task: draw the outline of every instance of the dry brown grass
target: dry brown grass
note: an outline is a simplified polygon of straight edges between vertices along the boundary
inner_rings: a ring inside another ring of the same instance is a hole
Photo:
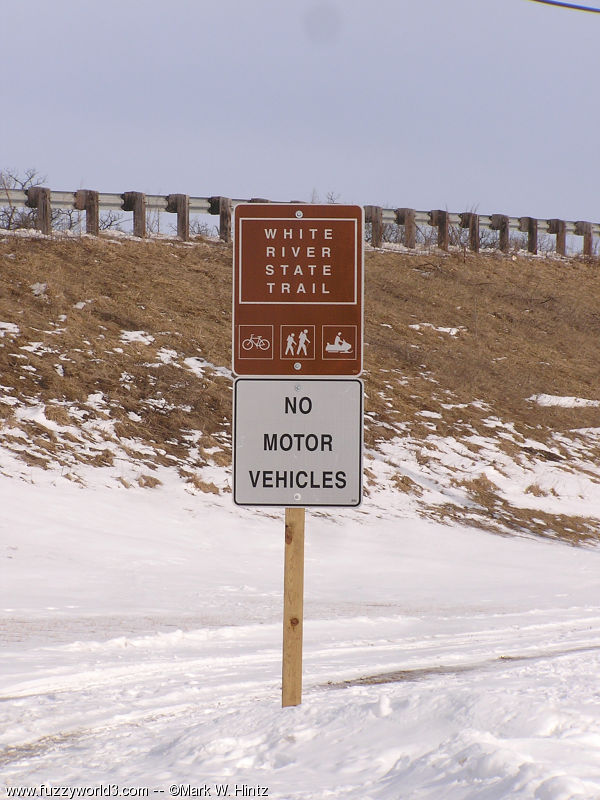
[[[61,451],[70,440],[79,460],[94,464],[112,464],[109,443],[117,441],[143,468],[140,484],[152,486],[155,464],[180,465],[191,485],[204,491],[218,490],[194,472],[207,464],[227,465],[230,459],[231,383],[208,368],[200,378],[185,366],[185,359],[198,358],[221,367],[230,366],[231,288],[231,247],[213,241],[190,244],[93,238],[42,240],[0,236],[0,321],[17,324],[20,334],[0,337],[0,394],[45,405],[45,418],[58,426],[56,435],[34,422],[20,422],[30,446],[18,453],[28,463],[46,466],[54,460],[73,464]],[[516,460],[566,457],[554,435],[600,425],[600,408],[544,408],[527,399],[536,394],[574,395],[600,401],[598,345],[600,338],[600,264],[590,261],[450,253],[418,254],[372,251],[366,254],[365,329],[366,447],[377,448],[382,441],[402,435],[423,443],[416,460],[425,466],[437,458],[431,435],[462,440],[476,459],[481,446],[467,438],[475,434],[491,437],[490,417],[513,423],[513,437],[496,441],[500,450]],[[476,481],[464,487],[479,508],[477,519],[490,528],[543,531],[523,513],[503,507],[494,488]],[[13,407],[0,402],[0,425],[5,427],[5,445],[15,422]],[[577,541],[594,523],[551,520],[548,526],[575,530]],[[394,480],[397,489],[419,498],[422,489],[400,472]],[[80,426],[87,422],[113,424],[101,448],[97,434]],[[148,343],[122,341],[123,332],[141,331],[153,338]],[[600,459],[598,445],[587,445],[587,457]],[[456,509],[423,509],[428,513],[457,515]],[[89,396],[102,392],[102,404],[90,403]],[[153,455],[141,451],[139,442],[152,446]],[[540,443],[532,452],[528,437]],[[455,336],[438,328],[459,329]]]
[[[578,409],[546,408],[525,401],[529,396],[542,393],[600,399],[600,383],[598,379],[598,343],[600,339],[600,265],[593,262],[508,257],[500,254],[491,255],[449,254],[436,257],[372,253],[367,261],[366,310],[367,367],[371,378],[383,389],[381,369],[395,368],[412,380],[398,390],[397,412],[412,419],[416,410],[440,411],[440,402],[465,403],[483,399],[497,416],[514,422],[517,430],[549,432],[562,429],[598,425],[600,414],[597,408]],[[444,410],[440,430],[479,423],[474,409]],[[409,328],[427,322],[437,328],[460,328],[456,337],[429,327]],[[376,410],[385,416],[385,409],[379,401]]]
[[[231,414],[231,396],[225,378],[208,374],[203,380],[181,365],[185,358],[201,358],[216,364],[229,363],[227,330],[230,323],[230,302],[227,285],[229,273],[227,249],[212,245],[172,246],[162,243],[135,243],[86,238],[62,241],[38,241],[10,237],[0,241],[0,320],[18,325],[19,336],[0,338],[0,372],[4,392],[23,398],[35,398],[46,404],[46,417],[63,425],[75,423],[71,411],[82,411],[89,416],[115,420],[120,439],[141,438],[159,445],[165,454],[180,458],[189,448],[182,442],[183,431],[202,431],[206,447],[215,446],[214,434],[220,435]],[[124,331],[143,331],[153,337],[151,345],[120,340]],[[91,411],[87,396],[102,392],[106,405],[101,410]],[[159,351],[176,351],[178,366],[161,362]],[[43,296],[36,296],[31,288],[34,284],[47,284]],[[35,351],[21,349],[33,342],[41,343]],[[9,406],[0,405],[3,416],[12,414]]]
[[[441,505],[431,510],[431,515],[442,521],[454,521],[496,531],[501,534],[508,531],[520,533],[533,533],[544,538],[559,538],[574,545],[596,541],[599,533],[597,519],[572,515],[552,514],[539,509],[522,508],[511,504],[501,496],[493,483],[483,475],[470,480],[456,481],[455,485],[466,489],[469,498],[474,504],[474,508],[461,508],[452,504]],[[536,496],[542,496],[535,492]]]

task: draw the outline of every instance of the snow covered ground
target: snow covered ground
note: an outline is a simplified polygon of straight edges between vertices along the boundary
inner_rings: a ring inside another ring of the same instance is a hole
[[[9,477],[15,465],[5,455],[0,462],[1,520],[0,791],[9,796],[50,796],[51,785],[90,796],[268,797],[280,800],[504,800],[510,798],[565,800],[600,798],[600,551],[540,539],[507,537],[418,519],[408,506],[385,510],[385,497],[367,498],[361,509],[307,513],[303,704],[294,708],[280,708],[283,529],[283,511],[235,509],[229,496],[194,493],[165,467],[156,473],[163,484],[153,489],[118,486],[105,469],[90,468],[83,487],[53,471],[27,467],[26,480]]]

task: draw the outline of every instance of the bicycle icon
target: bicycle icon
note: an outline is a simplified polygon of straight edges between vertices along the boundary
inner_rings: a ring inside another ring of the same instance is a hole
[[[271,345],[270,341],[262,336],[257,334],[252,334],[247,338],[242,341],[242,348],[247,351],[254,349],[254,348],[265,351],[269,349]]]
[[[245,324],[239,325],[238,332],[238,356],[240,359],[259,360],[273,360],[273,352],[274,330],[272,325],[256,323],[254,324]]]

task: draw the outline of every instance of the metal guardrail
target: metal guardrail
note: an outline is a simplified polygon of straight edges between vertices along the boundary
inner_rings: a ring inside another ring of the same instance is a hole
[[[417,225],[431,225],[430,218],[430,212],[415,210],[415,220]],[[396,215],[396,211],[391,209],[383,209],[383,222],[387,224],[392,224],[397,223]],[[521,221],[524,218],[508,216],[509,225],[509,229],[516,232],[522,232]],[[538,233],[543,234],[550,233],[550,220],[541,219],[537,219]],[[578,222],[564,220],[566,233],[568,235],[577,235],[576,228],[580,223]],[[479,227],[491,229],[492,215],[486,215],[483,214],[479,215]],[[459,227],[461,222],[461,214],[448,212],[449,225]],[[592,233],[596,236],[600,236],[600,223],[589,223],[592,227]]]
[[[6,205],[14,207],[29,207],[28,190],[6,189],[0,187],[0,205]],[[64,209],[73,209],[77,208],[76,200],[77,192],[50,190],[50,203],[53,208]],[[124,200],[123,194],[106,193],[98,192],[98,205],[101,210],[124,210],[123,204]],[[153,195],[144,195],[147,210],[155,210],[167,212],[169,196]],[[200,197],[189,197],[189,209],[191,214],[201,214],[210,213],[210,198]]]
[[[181,194],[155,195],[133,192],[119,194],[82,190],[72,192],[51,190],[46,187],[33,187],[25,190],[0,187],[0,207],[25,208],[37,209],[36,227],[43,233],[50,234],[52,230],[52,209],[85,211],[87,233],[99,234],[99,211],[133,211],[133,234],[142,237],[146,236],[146,212],[151,211],[177,214],[177,233],[182,240],[189,240],[189,215],[211,214],[220,216],[220,238],[228,242],[231,237],[231,210],[240,203],[253,202],[271,202],[261,198],[233,199],[220,196],[208,197],[195,197]],[[594,253],[594,237],[600,237],[600,223],[552,219],[548,220],[495,214],[488,215],[471,212],[456,213],[443,210],[423,211],[412,209],[391,209],[365,205],[365,219],[371,226],[371,239],[373,246],[380,247],[383,243],[385,225],[398,225],[404,228],[404,243],[409,249],[416,246],[417,230],[426,226],[438,229],[437,245],[446,251],[449,247],[449,233],[452,228],[469,229],[468,244],[471,250],[479,251],[480,228],[498,231],[498,249],[509,250],[510,232],[518,232],[527,234],[529,252],[537,252],[539,235],[556,235],[556,253],[566,256],[566,237],[583,237],[582,255],[591,257]]]

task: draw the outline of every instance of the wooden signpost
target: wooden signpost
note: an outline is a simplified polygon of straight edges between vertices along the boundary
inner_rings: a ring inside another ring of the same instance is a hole
[[[284,601],[283,648],[282,667],[282,707],[292,706],[301,704],[302,688],[303,603],[305,508],[286,508],[285,517]]]
[[[238,505],[277,505],[285,507],[284,611],[282,669],[282,707],[300,705],[302,701],[302,660],[305,506],[358,506],[362,498],[362,383],[355,378],[362,373],[364,268],[363,263],[364,212],[360,206],[250,203],[234,208],[234,240],[232,361],[235,376],[234,399],[233,494]]]

